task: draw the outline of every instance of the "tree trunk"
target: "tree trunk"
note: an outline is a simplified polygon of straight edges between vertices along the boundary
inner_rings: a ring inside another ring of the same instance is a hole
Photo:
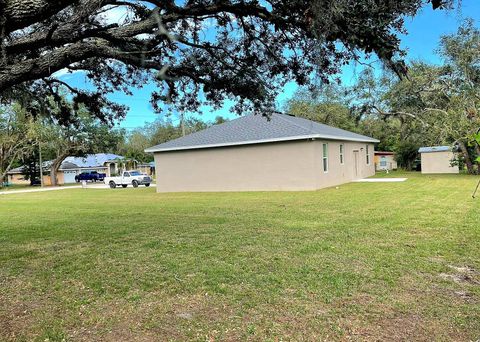
[[[57,174],[58,170],[63,162],[68,156],[68,153],[62,153],[64,154],[59,155],[52,163],[50,170],[51,185],[53,186],[57,186],[58,185]]]
[[[480,158],[480,145],[476,143],[474,143],[475,145],[475,150],[477,159],[478,158]],[[477,164],[479,168],[478,168],[480,171],[480,162],[477,161]]]
[[[3,186],[5,177],[7,172],[3,172],[5,173],[0,174],[0,188],[4,187]]]
[[[460,141],[459,140],[458,144],[461,151],[464,157],[465,163],[467,167],[467,170],[469,174],[474,174],[475,172],[473,164],[468,151],[464,142]]]

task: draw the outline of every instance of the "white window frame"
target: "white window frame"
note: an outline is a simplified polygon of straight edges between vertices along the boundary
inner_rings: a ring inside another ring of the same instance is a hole
[[[322,146],[322,168],[324,173],[328,173],[329,168],[328,157],[328,143],[323,143]]]
[[[370,155],[369,146],[367,143],[366,148],[366,164],[369,165],[370,165]]]
[[[340,164],[344,166],[345,160],[344,156],[345,150],[344,144],[340,144],[339,146],[339,150]]]

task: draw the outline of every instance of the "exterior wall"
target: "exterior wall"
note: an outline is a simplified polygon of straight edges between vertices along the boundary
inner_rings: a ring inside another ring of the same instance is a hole
[[[459,169],[458,166],[450,166],[451,161],[454,157],[454,153],[449,151],[442,152],[421,153],[421,169],[423,174],[440,173],[459,173]]]
[[[137,168],[137,170],[150,176],[154,175],[153,174],[153,171],[151,167],[148,165],[139,165]]]
[[[8,178],[9,183],[16,184],[30,184],[30,183],[29,179],[28,181],[24,179],[25,176],[21,174],[16,174],[12,175],[9,175]],[[49,175],[44,175],[43,178],[44,184],[45,186],[49,186],[53,183],[51,183],[51,179]],[[63,172],[59,171],[57,175],[58,184],[60,185],[64,183]]]
[[[57,184],[59,185],[63,185],[64,183],[64,178],[63,171],[58,171],[57,174]],[[51,186],[52,184],[50,175],[43,175],[43,178],[44,186]]]
[[[394,155],[375,155],[375,166],[376,170],[393,170],[398,168]],[[380,162],[382,157],[385,157],[386,161],[386,166],[382,166]]]
[[[316,189],[333,186],[372,176],[375,174],[374,157],[374,145],[369,143],[369,163],[367,166],[367,158],[366,149],[367,143],[355,142],[333,141],[325,141],[317,140],[315,143],[315,152],[314,157],[315,167]],[[328,143],[328,172],[324,172],[322,161],[324,143]],[[340,145],[344,144],[344,163],[341,165],[340,156]]]
[[[30,184],[30,182],[29,180],[25,180],[25,176],[22,174],[11,174],[7,176],[8,183],[15,184],[23,185],[28,184],[26,185]]]
[[[155,153],[157,192],[205,191],[271,191],[294,190],[313,190],[348,182],[354,179],[374,175],[374,163],[373,158],[374,146],[370,143],[370,165],[366,165],[366,144],[362,143],[343,142],[345,149],[345,164],[340,166],[339,147],[341,142],[335,141],[328,141],[329,168],[328,172],[324,173],[322,163],[322,146],[323,142],[319,140],[313,141],[296,141],[217,148]],[[354,164],[354,149],[358,154],[358,171],[356,175]]]

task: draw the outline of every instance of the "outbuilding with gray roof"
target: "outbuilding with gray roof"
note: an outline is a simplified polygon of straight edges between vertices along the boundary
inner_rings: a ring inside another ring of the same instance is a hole
[[[455,173],[459,173],[459,169],[458,165],[455,165],[454,161],[456,157],[452,147],[450,146],[432,146],[428,147],[421,147],[418,152],[420,153],[421,157],[421,172],[424,174]]]

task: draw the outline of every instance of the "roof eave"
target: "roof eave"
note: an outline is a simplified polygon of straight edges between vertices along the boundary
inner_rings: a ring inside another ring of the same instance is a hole
[[[320,139],[335,140],[344,141],[361,142],[376,143],[380,142],[379,140],[367,137],[363,138],[352,138],[335,136],[315,134],[313,135],[309,135],[288,137],[271,139],[257,140],[236,142],[230,143],[212,144],[200,145],[188,146],[164,148],[159,148],[153,147],[143,150],[147,153],[149,153],[189,150],[221,147],[225,147],[247,145],[259,144],[266,143],[288,141],[302,140],[313,139]]]
[[[455,152],[452,150],[438,150],[436,151],[419,151],[417,152],[421,154],[426,153],[433,153],[448,152]]]

